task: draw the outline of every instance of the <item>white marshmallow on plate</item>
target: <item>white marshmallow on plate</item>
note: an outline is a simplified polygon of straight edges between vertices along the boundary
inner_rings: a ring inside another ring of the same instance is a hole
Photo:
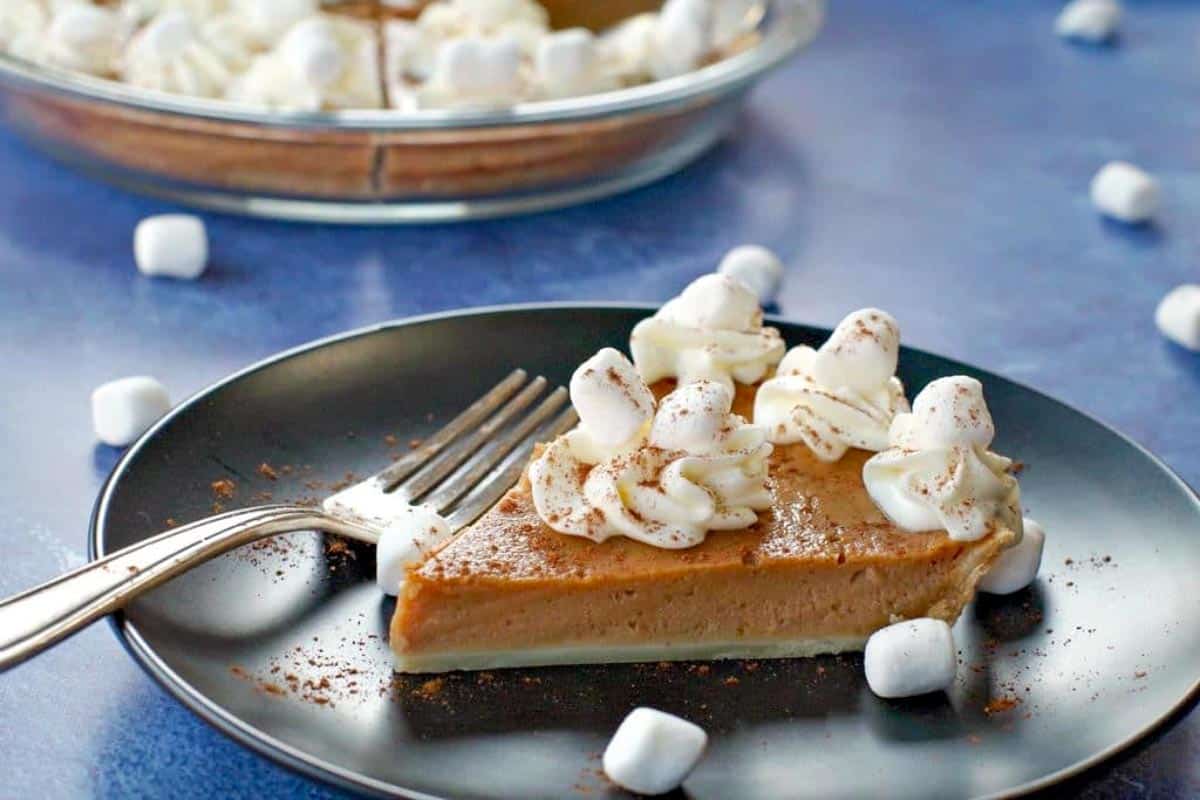
[[[619,446],[630,440],[655,413],[655,399],[631,362],[615,348],[603,348],[579,366],[573,374],[569,384],[571,402],[580,418],[580,427],[599,443],[608,446]]]
[[[1117,31],[1122,15],[1122,8],[1116,0],[1073,0],[1062,9],[1055,22],[1055,32],[1060,37],[1098,43],[1110,39]]]
[[[952,685],[956,675],[957,663],[955,646],[949,625],[940,619],[920,618],[894,624],[875,632],[868,640],[864,655],[864,666],[868,685],[875,694],[884,698],[898,698],[916,696],[945,689]]]
[[[678,787],[697,764],[707,744],[707,735],[702,728],[682,718],[648,707],[640,707],[631,712],[622,722],[604,752],[602,762],[605,773],[612,781],[633,792],[650,795],[664,794]]]
[[[134,237],[134,255],[139,270],[146,275],[165,276],[183,279],[194,279],[200,276],[206,268],[208,259],[208,242],[204,222],[196,216],[184,214],[168,214],[144,218],[136,227]]]
[[[1090,185],[1090,195],[1093,203],[1103,214],[1125,222],[1134,224],[1148,221],[1155,215],[1159,207],[1160,193],[1158,181],[1143,170],[1127,162],[1113,161],[1101,168],[1093,178]]]
[[[770,249],[757,245],[743,245],[731,249],[720,262],[717,273],[728,275],[744,284],[756,294],[761,305],[766,306],[774,302],[783,276],[783,263]]]
[[[978,590],[989,593],[1003,595],[1014,593],[1024,588],[1033,582],[1039,570],[1045,543],[1045,533],[1041,526],[1033,519],[1026,516],[1023,520],[1023,535],[1020,541],[1002,552],[993,565],[978,583]]]
[[[168,393],[160,382],[150,376],[134,376],[108,382],[95,389],[91,397],[92,418],[95,435],[103,443],[116,447],[124,447],[136,440],[172,407]]]
[[[376,580],[381,591],[388,595],[397,595],[404,583],[408,569],[422,562],[437,548],[450,538],[452,533],[447,521],[432,510],[422,506],[414,506],[400,512],[382,532],[376,550],[377,571]]]
[[[1175,288],[1162,298],[1156,309],[1155,322],[1161,333],[1168,338],[1186,348],[1200,352],[1200,284],[1186,284]]]

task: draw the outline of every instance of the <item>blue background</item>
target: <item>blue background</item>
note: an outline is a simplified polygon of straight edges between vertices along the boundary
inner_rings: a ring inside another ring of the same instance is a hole
[[[11,594],[83,562],[90,504],[119,452],[92,444],[88,394],[98,383],[127,374],[154,373],[180,398],[257,359],[320,336],[387,319],[469,305],[558,299],[663,301],[741,242],[761,242],[781,252],[789,266],[779,307],[791,319],[830,326],[853,307],[881,304],[901,319],[905,343],[976,363],[1053,394],[1118,427],[1160,455],[1193,485],[1200,485],[1200,359],[1157,335],[1151,317],[1159,297],[1180,282],[1200,282],[1200,5],[1184,2],[1131,2],[1118,46],[1097,48],[1063,43],[1051,33],[1057,2],[907,2],[835,0],[828,26],[811,50],[771,77],[754,95],[736,136],[680,175],[631,194],[564,212],[453,227],[345,229],[209,217],[213,266],[199,283],[141,278],[132,265],[131,234],[139,218],[168,208],[79,178],[0,133],[0,508],[0,594]],[[157,796],[189,797],[338,796],[242,750],[194,718],[139,671],[103,625],[0,678],[0,797]],[[1200,796],[1200,715],[1193,713],[1155,742],[1087,776],[1071,787],[1088,798]],[[1135,229],[1102,220],[1089,205],[1087,183],[1099,165],[1127,158],[1159,176],[1165,207],[1156,225]]]

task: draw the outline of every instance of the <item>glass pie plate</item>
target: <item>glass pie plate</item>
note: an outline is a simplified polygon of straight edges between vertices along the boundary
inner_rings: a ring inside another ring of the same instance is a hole
[[[33,64],[0,54],[0,101],[8,125],[46,153],[108,182],[189,205],[234,213],[296,220],[351,223],[406,223],[492,217],[562,207],[637,187],[674,172],[706,151],[732,128],[749,90],[762,77],[810,42],[823,23],[825,0],[768,0],[754,46],[680,77],[585,97],[524,103],[505,110],[375,110],[303,113],[264,112],[222,102],[134,89],[123,84]]]

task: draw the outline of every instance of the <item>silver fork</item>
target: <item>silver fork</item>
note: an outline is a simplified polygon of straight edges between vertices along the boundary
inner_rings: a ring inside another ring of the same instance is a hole
[[[96,620],[119,609],[144,592],[204,562],[240,546],[278,534],[310,530],[342,535],[375,544],[389,515],[407,503],[422,503],[442,513],[455,533],[470,524],[516,483],[535,445],[565,432],[578,421],[563,387],[555,388],[531,409],[549,383],[540,376],[530,382],[524,370],[517,369],[414,450],[380,472],[326,499],[322,509],[286,504],[261,505],[228,512],[177,527],[116,552],[47,583],[0,602],[0,672],[15,666]]]

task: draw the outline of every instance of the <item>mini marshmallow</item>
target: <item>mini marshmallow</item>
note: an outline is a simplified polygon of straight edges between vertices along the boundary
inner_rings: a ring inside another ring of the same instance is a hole
[[[650,60],[650,72],[655,79],[664,79],[678,76],[696,69],[701,63],[709,48],[710,7],[705,0],[667,0],[659,13]]]
[[[1168,338],[1186,348],[1200,352],[1200,284],[1185,284],[1174,289],[1161,300],[1155,312],[1155,322],[1161,333]]]
[[[710,451],[720,442],[722,429],[727,425],[734,393],[724,385],[713,381],[703,380],[686,384],[678,388],[663,399],[652,425],[649,437],[651,444],[666,450],[674,450],[692,453],[704,453]]]
[[[955,680],[957,665],[955,645],[949,624],[939,619],[920,618],[891,625],[876,632],[868,639],[864,655],[864,666],[868,685],[875,694],[884,698],[898,698],[916,696],[949,688]]]
[[[397,595],[403,586],[409,568],[424,561],[432,552],[450,538],[452,533],[446,520],[430,509],[422,506],[414,506],[402,512],[382,531],[376,550],[377,573],[376,580],[381,591],[388,595]]]
[[[194,279],[200,276],[207,266],[208,254],[208,243],[204,222],[196,216],[183,214],[168,214],[145,218],[137,226],[134,237],[134,255],[139,270],[145,275],[166,276],[184,279]]]
[[[852,312],[841,320],[828,340],[819,348],[812,364],[812,375],[818,384],[827,387],[847,387],[867,395],[888,383],[895,373],[898,362],[900,333],[897,321],[887,312],[873,307]]]
[[[957,446],[988,447],[995,437],[994,424],[984,398],[982,385],[977,379],[961,375],[941,378],[929,383],[914,399],[911,415],[898,415],[893,424],[892,444],[915,449],[932,449]]]
[[[729,276],[714,273],[702,276],[687,286],[679,296],[667,302],[660,312],[662,316],[682,325],[700,329],[742,331],[752,330],[761,319],[761,311],[756,294],[743,283]]]
[[[707,744],[707,735],[702,728],[679,717],[647,707],[640,707],[631,712],[620,725],[604,752],[602,763],[606,775],[617,784],[633,792],[649,795],[664,794],[678,787],[697,764]]]
[[[206,32],[196,27],[188,13],[178,10],[168,10],[157,15],[133,37],[125,51],[121,71],[122,79],[131,84],[150,89],[210,97],[219,96],[232,79],[237,70],[246,63],[245,52],[240,50],[235,40],[220,36],[210,37],[205,33],[219,33],[215,30]]]
[[[770,249],[756,245],[742,245],[731,250],[724,256],[718,268],[718,273],[727,275],[743,283],[757,295],[760,304],[765,306],[773,303],[783,276],[783,263]]]
[[[1139,168],[1126,162],[1115,161],[1107,164],[1091,180],[1090,193],[1093,204],[1104,214],[1122,221],[1135,224],[1150,220],[1158,210],[1160,198],[1160,189],[1157,180]]]
[[[513,98],[520,90],[521,51],[518,43],[510,37],[489,39],[468,37],[444,42],[438,50],[433,75],[429,81],[439,90],[453,99],[471,99],[504,102]]]
[[[543,6],[533,0],[452,0],[451,4],[462,11],[481,29],[485,31],[497,30],[507,25],[518,23],[532,24],[544,28],[548,22],[548,15]]]
[[[102,442],[113,447],[124,447],[135,441],[171,408],[169,396],[163,385],[152,377],[138,376],[124,378],[106,383],[95,389],[91,397],[92,418],[95,435]]]
[[[1116,32],[1121,19],[1122,9],[1117,0],[1073,0],[1062,9],[1055,22],[1055,33],[1061,37],[1097,43],[1110,39]]]
[[[1023,521],[1023,537],[1019,542],[1002,552],[994,564],[978,583],[978,590],[988,593],[1003,595],[1014,593],[1028,586],[1036,577],[1040,566],[1045,540],[1044,529],[1034,520],[1026,516]]]
[[[534,61],[536,76],[543,90],[551,97],[564,97],[585,94],[605,88],[597,67],[597,51],[595,38],[591,32],[583,28],[571,28],[541,37],[537,44]]]
[[[186,12],[172,10],[163,12],[152,19],[132,40],[126,55],[126,60],[140,58],[152,58],[162,61],[168,61],[179,57],[194,40],[196,35],[192,19]]]
[[[46,42],[42,58],[53,64],[94,74],[108,74],[115,70],[124,36],[120,18],[116,13],[107,9],[81,3],[70,3],[57,8],[46,32]]]
[[[712,9],[710,27],[710,42],[715,49],[723,49],[734,43],[738,38],[754,28],[761,19],[763,12],[763,4],[758,0],[714,0]]]
[[[296,24],[320,12],[320,0],[234,0],[234,7],[249,28],[260,40],[263,44],[272,44],[276,42]]]
[[[581,426],[594,440],[602,445],[616,447],[628,442],[654,414],[655,399],[633,365],[623,354],[612,348],[604,348],[579,366],[571,378],[569,388],[572,403],[581,420]]]
[[[11,48],[22,49],[16,46],[19,41],[29,41],[41,36],[47,24],[47,11],[38,0],[7,0],[0,4],[0,50],[7,50]]]
[[[279,45],[280,56],[307,85],[319,90],[325,89],[337,81],[345,67],[345,61],[340,44],[330,24],[322,18],[314,17],[299,22],[289,30]]]
[[[655,46],[656,31],[658,24],[658,14],[651,12],[636,15],[601,33],[597,40],[604,59],[615,76],[629,82],[639,82],[645,80],[649,72],[649,65]]]

